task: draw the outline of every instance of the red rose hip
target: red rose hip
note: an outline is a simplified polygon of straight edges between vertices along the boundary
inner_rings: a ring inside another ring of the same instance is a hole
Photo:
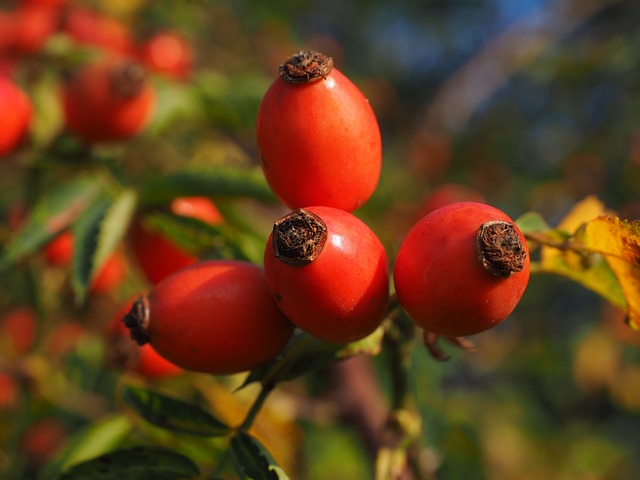
[[[277,221],[267,243],[264,258],[264,267],[270,289],[280,308],[290,320],[300,328],[322,340],[334,343],[345,343],[360,339],[373,332],[383,320],[388,304],[388,262],[386,253],[380,241],[367,225],[352,214],[336,208],[315,206],[297,210]]]
[[[301,52],[288,59],[280,68],[280,78],[276,79],[265,94],[260,105],[257,120],[257,140],[264,174],[274,193],[288,206],[293,209],[314,205],[324,205],[351,211],[363,205],[373,193],[379,178],[381,166],[381,137],[376,117],[366,98],[353,83],[333,66],[332,59],[317,52]]]
[[[274,357],[285,345],[293,333],[293,326],[277,307],[269,291],[263,268],[247,262],[232,260],[210,260],[197,263],[172,274],[157,285],[148,295],[137,300],[129,313],[123,320],[131,332],[132,337],[141,345],[148,343],[163,357],[181,367],[188,370],[218,375],[237,373],[254,368]]]
[[[11,80],[0,75],[0,126],[0,157],[10,153],[18,147],[27,133],[31,119],[33,110],[30,100],[24,92],[15,84]]]
[[[136,63],[128,60],[116,60],[87,65],[75,73],[63,91],[63,105],[67,125],[77,136],[89,143],[116,141],[127,139],[140,133],[145,126],[154,106],[155,100],[155,91],[146,78],[146,73],[143,67]]]
[[[509,217],[501,211],[488,205],[472,202],[457,202],[438,209],[423,217],[410,231],[401,244],[394,266],[394,282],[399,302],[416,324],[427,331],[446,336],[465,336],[481,332],[498,324],[511,313],[524,293],[529,277],[529,258],[526,243],[522,234]]]

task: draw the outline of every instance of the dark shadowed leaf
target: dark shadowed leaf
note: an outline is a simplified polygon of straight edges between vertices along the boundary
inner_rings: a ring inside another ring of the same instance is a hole
[[[248,434],[243,432],[239,432],[232,437],[230,443],[234,461],[234,466],[238,474],[242,478],[248,477],[253,480],[287,480],[289,477],[275,461],[263,445],[255,438]]]
[[[198,468],[190,459],[171,450],[157,447],[135,447],[130,449],[116,450],[93,459],[76,465],[61,475],[58,480],[138,480],[172,480],[196,478],[200,473]]]
[[[93,177],[81,177],[62,184],[48,192],[36,203],[22,227],[10,240],[0,259],[0,269],[38,250],[57,234],[72,224],[102,190],[103,185]]]
[[[233,197],[249,197],[264,201],[274,201],[275,197],[269,188],[261,171],[255,168],[249,169],[216,168],[215,170],[184,170],[161,176],[151,178],[140,187],[140,198],[143,205],[163,204],[177,197],[186,196]]]
[[[226,435],[230,430],[228,426],[224,424],[207,412],[198,407],[189,404],[179,399],[146,389],[132,386],[125,386],[122,391],[122,395],[125,402],[151,424],[167,430],[194,435],[210,437]]]
[[[160,212],[155,212],[145,216],[143,222],[154,230],[159,232],[186,250],[197,255],[202,258],[223,258],[251,260],[243,250],[242,242],[238,242],[238,233],[234,231],[228,225],[212,225],[195,218]]]

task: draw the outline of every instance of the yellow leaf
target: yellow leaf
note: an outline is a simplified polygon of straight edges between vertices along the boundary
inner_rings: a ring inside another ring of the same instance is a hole
[[[586,224],[583,238],[584,248],[602,254],[610,266],[622,290],[626,302],[627,322],[636,330],[640,329],[640,223],[626,221],[614,216],[604,215],[591,221]]]
[[[602,215],[605,213],[605,208],[603,203],[594,196],[588,196],[574,206],[571,210],[558,225],[558,229],[571,234],[575,233],[581,226],[589,221]]]
[[[544,237],[551,242],[542,247],[540,257],[539,272],[552,273],[566,277],[598,294],[617,307],[626,308],[625,298],[618,281],[607,261],[595,252],[590,252],[583,247],[584,225],[605,213],[605,208],[602,202],[593,195],[576,204],[573,208],[555,229],[544,232]]]

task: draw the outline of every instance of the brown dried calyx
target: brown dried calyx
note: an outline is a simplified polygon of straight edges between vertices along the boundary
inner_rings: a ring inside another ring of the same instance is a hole
[[[302,50],[287,59],[279,68],[279,72],[280,78],[289,83],[294,84],[302,84],[326,78],[333,68],[333,59],[319,52],[313,51],[302,51]]]
[[[150,312],[148,300],[146,296],[141,296],[133,302],[131,310],[123,318],[124,325],[129,329],[131,338],[141,346],[149,342],[149,338],[148,331]]]
[[[297,209],[274,223],[272,235],[272,246],[275,257],[287,264],[295,266],[307,265],[317,258],[324,246],[327,236],[327,227],[323,220],[315,214],[305,209]]]
[[[110,82],[114,92],[120,97],[125,98],[133,98],[140,94],[146,85],[147,77],[146,71],[143,66],[138,63],[131,61],[126,61],[115,65],[111,68],[110,75]]]
[[[514,224],[503,221],[489,221],[480,226],[477,233],[476,242],[478,257],[484,269],[493,275],[502,278],[508,278],[513,274],[521,271],[524,267],[527,256],[527,250],[525,245]]]

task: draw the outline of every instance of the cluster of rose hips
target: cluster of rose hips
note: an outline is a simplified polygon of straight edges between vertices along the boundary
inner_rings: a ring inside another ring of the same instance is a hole
[[[85,51],[87,60],[78,65],[70,65],[70,75],[63,83],[60,94],[66,128],[81,141],[88,143],[125,140],[141,132],[153,111],[155,96],[153,85],[147,80],[147,71],[155,72],[176,80],[186,79],[191,72],[193,58],[190,45],[179,33],[169,30],[160,31],[140,42],[136,41],[124,23],[84,6],[71,4],[66,0],[19,0],[10,10],[0,10],[0,136],[0,157],[16,150],[27,136],[34,112],[31,102],[17,79],[22,77],[21,68],[25,62],[41,54],[50,40],[56,35],[67,38],[70,47]]]
[[[166,277],[146,295],[137,299],[123,321],[139,345],[150,344],[164,357],[187,370],[227,375],[257,367],[277,355],[290,339],[296,327],[324,341],[340,344],[356,341],[374,332],[389,313],[389,262],[384,247],[372,230],[352,213],[372,196],[380,175],[382,154],[380,130],[373,110],[360,90],[333,66],[332,59],[318,52],[302,51],[287,59],[280,67],[279,75],[262,98],[257,117],[257,140],[263,172],[274,194],[293,211],[276,221],[265,247],[263,267],[239,260],[212,260],[197,262]],[[418,221],[405,238],[396,257],[393,274],[396,297],[409,316],[420,328],[437,335],[456,337],[477,333],[495,325],[512,313],[530,278],[528,253],[524,237],[508,216],[491,206],[473,202],[459,202],[435,210]]]

